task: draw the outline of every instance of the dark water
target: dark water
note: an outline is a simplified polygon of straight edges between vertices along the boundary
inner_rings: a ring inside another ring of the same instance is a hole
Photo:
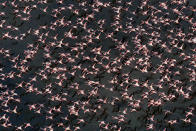
[[[196,24],[196,0],[184,1],[178,1],[152,0],[148,1],[136,0],[132,1],[124,0],[104,0],[96,1],[90,0],[86,1],[80,0],[49,0],[41,1],[33,0],[9,1],[1,0],[0,5],[0,105],[0,131],[23,130],[27,131],[48,130],[60,131],[65,130],[98,131],[100,130],[123,131],[167,130],[168,131],[192,131],[196,130],[196,125],[195,108],[196,104],[195,61],[196,34],[195,30]]]

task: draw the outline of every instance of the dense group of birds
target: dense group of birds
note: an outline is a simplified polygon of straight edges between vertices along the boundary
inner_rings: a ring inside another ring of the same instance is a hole
[[[42,130],[46,131],[59,130],[73,131],[82,130],[86,131],[101,130],[127,131],[138,130],[187,130],[192,128],[196,129],[196,118],[195,114],[196,100],[196,87],[195,78],[196,74],[195,70],[196,66],[196,5],[187,0],[174,0],[170,1],[158,0],[56,0],[0,0],[0,124],[1,130]]]

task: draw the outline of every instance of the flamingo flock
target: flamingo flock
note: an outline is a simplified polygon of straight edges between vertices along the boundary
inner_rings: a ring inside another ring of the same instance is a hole
[[[117,131],[174,130],[178,131],[185,130],[192,130],[196,129],[196,120],[195,111],[196,103],[195,99],[196,85],[195,81],[196,75],[196,12],[194,2],[179,0],[166,1],[144,0],[133,0],[129,1],[125,0],[91,0],[87,1],[79,0],[2,0],[0,3],[0,130],[16,130],[71,131],[90,131],[94,130],[109,131]]]

